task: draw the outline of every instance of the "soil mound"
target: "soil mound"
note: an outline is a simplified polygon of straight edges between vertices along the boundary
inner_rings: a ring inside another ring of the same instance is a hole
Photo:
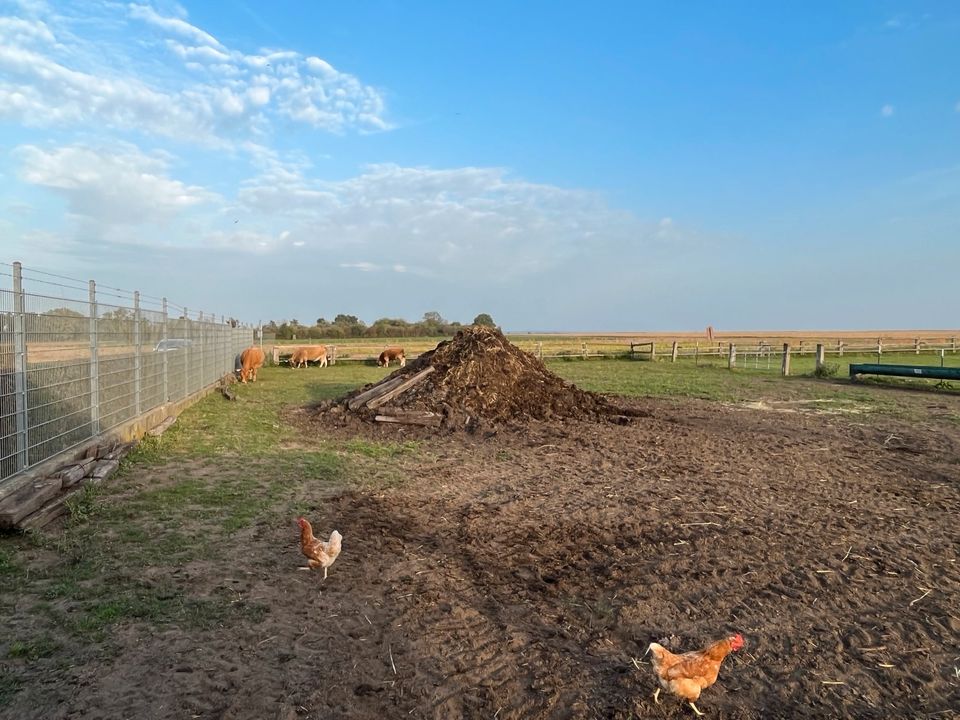
[[[497,330],[480,326],[473,326],[458,332],[452,340],[444,342],[376,384],[364,387],[323,408],[327,412],[353,414],[365,420],[439,427],[475,429],[480,424],[513,424],[527,421],[574,418],[596,419],[621,413],[600,396],[580,389],[550,372],[541,361],[512,344]]]

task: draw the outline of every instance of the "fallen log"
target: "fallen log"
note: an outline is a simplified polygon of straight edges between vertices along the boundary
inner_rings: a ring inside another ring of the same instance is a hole
[[[383,381],[377,385],[357,395],[348,402],[348,408],[351,410],[356,410],[370,399],[375,398],[395,388],[404,382],[404,376],[399,376],[386,381]]]
[[[433,366],[429,366],[398,386],[374,398],[366,403],[366,407],[372,410],[391,400],[407,390],[423,381],[428,376],[436,370]]]
[[[374,420],[378,422],[404,424],[432,427],[439,427],[442,422],[442,415],[427,411],[407,411],[401,412],[397,411],[390,415],[376,415]]]

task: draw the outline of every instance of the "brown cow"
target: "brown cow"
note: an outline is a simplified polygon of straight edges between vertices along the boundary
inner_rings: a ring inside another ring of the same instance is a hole
[[[313,346],[299,347],[294,350],[289,362],[291,367],[306,367],[309,361],[318,362],[320,367],[326,367],[328,361],[326,347],[322,345],[311,345]]]
[[[246,349],[242,352],[240,357],[241,365],[240,378],[242,383],[246,383],[248,378],[253,382],[256,382],[257,370],[263,366],[265,359],[264,353],[259,347],[251,346]]]
[[[389,366],[390,360],[398,360],[400,367],[405,367],[405,356],[403,348],[396,346],[386,348],[380,355],[377,362],[378,366]]]

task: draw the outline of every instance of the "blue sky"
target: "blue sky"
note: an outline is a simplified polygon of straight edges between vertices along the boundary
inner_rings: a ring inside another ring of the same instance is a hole
[[[960,255],[960,6],[953,2],[739,3],[336,3],[319,0],[279,2],[0,2],[0,259],[171,298],[183,304],[250,320],[331,317],[338,313],[418,319],[428,310],[465,323],[482,311],[512,330],[630,330],[786,328],[956,328]]]

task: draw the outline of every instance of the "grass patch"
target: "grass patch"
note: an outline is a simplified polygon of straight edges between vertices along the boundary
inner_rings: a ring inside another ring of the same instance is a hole
[[[52,656],[56,651],[60,649],[61,645],[48,635],[42,635],[30,641],[15,641],[10,644],[7,654],[10,659],[25,659],[31,661],[38,659]]]

